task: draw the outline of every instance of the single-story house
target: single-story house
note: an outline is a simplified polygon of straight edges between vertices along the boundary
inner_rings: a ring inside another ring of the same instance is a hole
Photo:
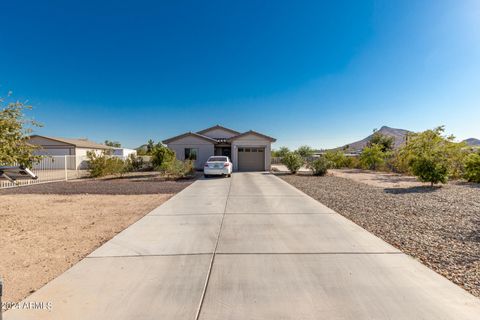
[[[114,147],[113,150],[113,155],[120,157],[127,157],[133,154],[135,156],[137,155],[137,151],[133,149],[126,148],[122,148]]]
[[[50,156],[55,159],[59,156],[68,156],[68,169],[85,169],[87,166],[87,152],[91,151],[99,154],[105,151],[111,152],[113,148],[102,144],[96,143],[87,139],[82,138],[80,139],[75,139],[52,137],[37,135],[30,135],[28,143],[41,147],[35,151],[35,155]]]
[[[230,157],[233,164],[233,171],[265,171],[270,170],[271,162],[271,144],[277,139],[251,130],[243,133],[217,125],[197,132],[188,132],[162,141],[169,148],[175,152],[178,159],[181,160],[190,159],[195,161],[195,167],[201,170],[210,156],[221,155]]]

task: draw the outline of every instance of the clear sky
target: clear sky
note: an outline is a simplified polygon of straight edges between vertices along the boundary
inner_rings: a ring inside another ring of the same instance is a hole
[[[221,124],[239,131],[253,129],[277,138],[276,147],[307,144],[317,148],[338,146],[362,138],[383,125],[419,131],[442,124],[460,139],[480,136],[480,1],[468,0],[298,1],[224,1],[0,1],[0,96],[12,90],[16,99],[27,100],[35,107],[30,115],[45,125],[37,133],[63,137],[87,137],[96,141],[117,140],[127,147],[136,147],[151,138],[157,141],[185,132]]]

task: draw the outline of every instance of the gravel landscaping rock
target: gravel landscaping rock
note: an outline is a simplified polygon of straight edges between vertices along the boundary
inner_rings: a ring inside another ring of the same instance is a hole
[[[0,195],[5,194],[60,194],[64,195],[77,194],[93,194],[116,195],[130,195],[153,194],[173,194],[181,191],[195,181],[195,179],[187,179],[172,181],[166,181],[158,180],[154,177],[142,176],[129,176],[124,178],[108,179],[99,179],[77,180],[46,183],[6,189],[0,189]]]
[[[381,188],[353,181],[349,179],[332,176],[316,177],[308,175],[278,175],[283,179],[304,192],[406,253],[416,258],[429,267],[480,298],[480,186],[473,184],[450,184],[439,187]]]

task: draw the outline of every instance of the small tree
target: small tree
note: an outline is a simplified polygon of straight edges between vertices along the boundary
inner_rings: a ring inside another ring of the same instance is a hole
[[[272,152],[272,156],[277,157],[283,157],[290,152],[289,148],[284,146],[285,147],[280,147],[279,150],[276,150]]]
[[[360,163],[363,168],[373,170],[377,170],[380,166],[384,164],[385,160],[385,154],[382,150],[382,146],[381,145],[373,144],[372,146],[368,147],[368,146],[364,148],[361,154],[359,159]]]
[[[294,152],[290,152],[285,155],[282,159],[282,164],[284,164],[288,169],[291,173],[295,174],[301,167],[304,163],[304,160],[298,153]]]
[[[308,163],[308,168],[312,170],[313,175],[317,176],[321,176],[325,175],[328,171],[328,169],[332,167],[332,162],[327,159],[324,157],[320,157]]]
[[[376,145],[380,146],[382,152],[387,152],[393,150],[395,140],[394,137],[385,135],[379,132],[375,129],[374,128],[373,133],[373,134],[367,144],[368,147],[373,147],[371,146]]]
[[[438,183],[446,183],[448,178],[448,168],[445,163],[439,162],[432,158],[419,157],[412,160],[410,164],[413,173],[420,181],[425,182],[430,182],[432,186]]]
[[[152,155],[152,153],[155,147],[155,143],[154,142],[152,139],[149,139],[146,146],[146,155]]]
[[[105,140],[104,144],[107,146],[118,148],[122,147],[121,146],[121,143],[117,141],[115,141]]]
[[[295,151],[295,152],[303,158],[307,158],[313,156],[315,152],[315,150],[309,146],[305,145],[301,146]]]
[[[0,98],[0,164],[9,165],[18,164],[28,166],[40,157],[34,155],[34,151],[38,148],[37,147],[28,143],[29,134],[33,131],[31,127],[36,127],[41,126],[38,122],[26,119],[23,112],[32,108],[19,101],[6,103],[5,98]]]
[[[324,155],[325,158],[331,163],[331,167],[334,168],[342,168],[349,167],[351,162],[349,158],[347,158],[343,151],[338,150],[336,151],[326,151]]]
[[[471,153],[466,157],[465,162],[465,171],[464,178],[468,180],[469,182],[473,182],[480,183],[480,153]]]
[[[440,126],[431,130],[427,130],[419,133],[413,133],[408,135],[406,143],[399,151],[400,162],[407,164],[412,174],[418,177],[419,181],[430,182],[432,185],[441,182],[446,183],[450,172],[453,168],[453,161],[457,162],[462,156],[462,150],[463,144],[454,143],[454,136],[444,136],[444,127]]]
[[[154,168],[159,169],[163,167],[169,166],[172,162],[173,163],[176,158],[175,156],[175,152],[160,143],[159,143],[153,147],[151,153],[152,157],[151,162]]]

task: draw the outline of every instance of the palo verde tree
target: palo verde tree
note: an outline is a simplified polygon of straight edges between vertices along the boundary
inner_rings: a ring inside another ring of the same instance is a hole
[[[3,98],[0,98],[0,165],[9,165],[18,164],[28,166],[39,157],[34,155],[33,153],[38,148],[28,143],[29,134],[32,132],[32,128],[40,126],[40,124],[35,121],[27,119],[24,114],[24,111],[31,109],[31,106],[26,105],[22,102],[16,101],[7,102],[12,93],[9,93],[7,99]]]
[[[278,157],[282,158],[283,157],[290,152],[289,148],[284,146],[285,147],[281,147],[277,150],[272,151],[272,156],[274,157]]]
[[[301,146],[295,151],[295,152],[303,158],[307,158],[313,156],[315,152],[315,150],[309,146],[305,145]]]
[[[368,147],[373,147],[371,146],[376,145],[380,146],[382,152],[387,152],[393,150],[395,140],[394,137],[383,134],[374,129],[373,134],[367,144]]]
[[[360,155],[359,160],[362,167],[366,169],[372,170],[376,170],[380,168],[385,162],[386,153],[382,151],[382,146],[377,144],[373,144],[370,146],[365,147]]]
[[[445,129],[442,125],[436,128],[422,132],[409,134],[405,145],[399,151],[399,156],[403,162],[407,164],[412,174],[416,176],[421,182],[428,182],[432,185],[439,183],[446,183],[448,179],[449,175],[454,175],[453,171],[456,167],[455,162],[462,158],[464,144],[454,142],[454,136],[444,136]]]

